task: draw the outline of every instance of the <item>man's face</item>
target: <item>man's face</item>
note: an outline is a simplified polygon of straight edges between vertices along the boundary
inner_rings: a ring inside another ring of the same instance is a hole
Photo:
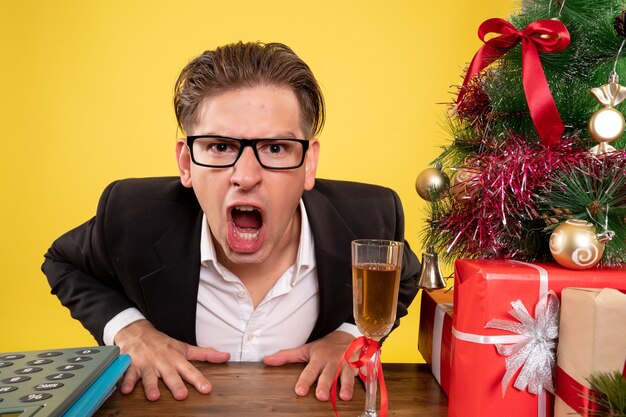
[[[246,148],[235,166],[227,168],[210,168],[198,166],[192,163],[184,138],[177,142],[177,154],[181,179],[184,186],[192,187],[207,218],[218,254],[227,257],[220,262],[239,264],[259,264],[278,256],[299,237],[298,204],[303,191],[311,189],[314,185],[319,147],[317,140],[312,140],[303,165],[296,169],[280,171],[264,169],[255,158],[252,147]],[[197,124],[189,130],[188,135],[216,135],[247,139],[262,138],[289,138],[306,139],[302,126],[299,104],[293,91],[286,87],[258,86],[227,91],[204,99],[198,110]]]

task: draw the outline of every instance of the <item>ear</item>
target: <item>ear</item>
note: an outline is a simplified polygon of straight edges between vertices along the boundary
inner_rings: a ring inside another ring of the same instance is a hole
[[[320,147],[320,143],[316,138],[311,139],[309,144],[309,148],[306,155],[304,164],[305,166],[305,180],[304,189],[308,191],[314,187],[319,155]]]
[[[191,169],[191,156],[188,148],[185,141],[185,138],[178,138],[176,145],[176,156],[182,185],[188,188],[192,188]]]

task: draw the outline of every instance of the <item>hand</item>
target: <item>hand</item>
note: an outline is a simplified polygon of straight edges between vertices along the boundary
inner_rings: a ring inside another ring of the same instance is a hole
[[[263,358],[264,364],[272,366],[279,366],[287,363],[308,362],[301,374],[295,386],[295,393],[299,396],[306,396],[311,386],[317,381],[317,385],[315,393],[316,398],[321,401],[328,401],[330,390],[333,384],[338,365],[347,347],[355,339],[351,334],[340,331],[334,331],[326,336],[311,343],[306,344],[298,348],[281,350],[275,354]],[[340,399],[347,401],[352,399],[354,386],[355,370],[344,364],[340,377],[341,388],[339,394]]]
[[[193,385],[198,392],[205,394],[211,392],[212,387],[209,381],[189,361],[193,360],[220,363],[228,361],[230,355],[210,348],[201,348],[187,344],[172,338],[154,328],[148,320],[139,320],[127,326],[117,333],[115,337],[115,344],[119,346],[122,353],[131,354],[131,364],[124,376],[120,390],[124,395],[132,392],[138,380],[142,380],[145,396],[149,401],[156,401],[160,396],[157,379],[161,378],[176,400],[181,400],[187,398],[188,392],[183,380]]]

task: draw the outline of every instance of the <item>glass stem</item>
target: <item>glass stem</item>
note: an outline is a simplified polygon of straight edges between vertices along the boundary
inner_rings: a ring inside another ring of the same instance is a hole
[[[366,388],[365,411],[365,416],[373,417],[377,416],[377,380],[378,366],[380,358],[380,352],[376,351],[368,362],[367,365]]]

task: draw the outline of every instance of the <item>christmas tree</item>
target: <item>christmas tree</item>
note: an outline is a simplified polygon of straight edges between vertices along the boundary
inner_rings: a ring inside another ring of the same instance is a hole
[[[562,265],[575,269],[582,269],[596,265],[617,265],[626,263],[626,137],[623,133],[626,87],[620,86],[620,75],[626,82],[626,22],[623,2],[614,0],[526,0],[509,20],[489,19],[479,27],[479,36],[486,43],[477,53],[469,66],[454,102],[450,104],[447,117],[451,141],[433,163],[434,167],[424,171],[417,177],[416,188],[421,196],[430,201],[424,233],[424,246],[437,253],[448,263],[456,258],[517,259],[531,261],[547,261],[553,257]]]

